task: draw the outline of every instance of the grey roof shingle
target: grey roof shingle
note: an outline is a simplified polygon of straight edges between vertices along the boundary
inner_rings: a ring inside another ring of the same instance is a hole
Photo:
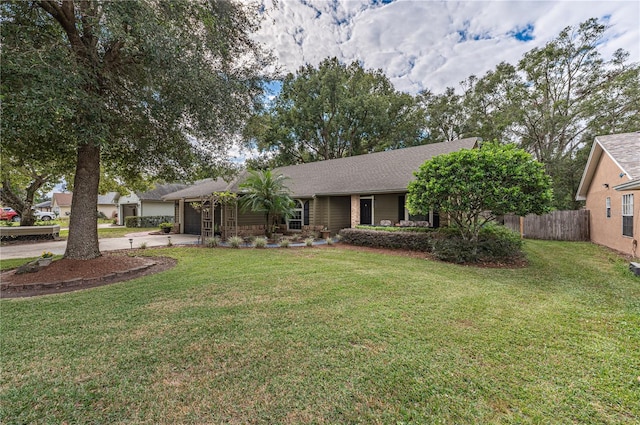
[[[400,192],[406,191],[408,184],[414,177],[413,173],[426,161],[438,155],[475,147],[479,139],[474,137],[441,143],[430,144],[349,157],[278,168],[276,171],[290,178],[288,185],[293,194],[297,197],[304,197],[334,195],[365,194]]]
[[[404,192],[421,164],[435,156],[460,150],[474,148],[480,138],[470,138],[355,156],[276,168],[274,173],[281,173],[290,179],[286,183],[294,197],[303,198],[317,196]],[[246,172],[240,174],[235,180],[228,183],[221,179],[210,179],[180,191],[164,196],[164,200],[193,199],[223,191],[239,192],[239,185],[245,178]]]
[[[596,136],[576,194],[576,200],[586,200],[587,194],[593,178],[597,170],[601,155],[605,152],[616,163],[627,178],[623,182],[640,178],[640,132],[632,132],[617,134]],[[622,174],[619,178],[626,177]]]
[[[215,192],[223,192],[229,189],[230,184],[220,177],[216,179],[205,179],[182,189],[168,194],[162,197],[163,200],[193,199],[209,195]]]
[[[157,185],[152,189],[146,192],[136,193],[136,194],[140,200],[155,201],[162,201],[164,196],[175,192],[183,189],[188,187],[190,185],[173,183],[174,184],[167,184]]]
[[[97,204],[100,205],[113,204],[117,204],[117,200],[119,196],[118,192],[108,192],[104,195],[98,195],[98,199]]]
[[[635,179],[640,178],[640,132],[633,132],[631,133],[616,134],[603,136],[597,136],[596,139],[610,155],[627,174],[630,179]]]

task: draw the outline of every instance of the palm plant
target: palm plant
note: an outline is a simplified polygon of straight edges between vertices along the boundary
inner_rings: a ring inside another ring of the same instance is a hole
[[[268,238],[271,238],[272,226],[278,217],[288,217],[292,215],[295,204],[289,194],[289,189],[285,186],[286,177],[279,174],[274,174],[269,170],[263,170],[257,171],[251,170],[248,177],[240,186],[243,195],[240,199],[240,207],[242,212],[250,211],[263,213],[265,218],[265,233]]]

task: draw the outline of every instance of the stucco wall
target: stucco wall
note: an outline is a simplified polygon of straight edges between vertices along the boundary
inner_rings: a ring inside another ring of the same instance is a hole
[[[590,237],[592,242],[603,245],[627,254],[632,254],[633,241],[640,239],[640,191],[616,191],[613,187],[630,181],[627,176],[620,177],[621,170],[607,154],[603,153],[598,164],[586,197],[586,207],[590,213]],[[634,193],[634,237],[622,236],[622,195]],[[606,197],[611,198],[611,217],[607,218],[606,213]]]
[[[116,205],[101,204],[100,206],[99,204],[97,210],[103,214],[108,218],[113,218],[118,211],[118,206]]]

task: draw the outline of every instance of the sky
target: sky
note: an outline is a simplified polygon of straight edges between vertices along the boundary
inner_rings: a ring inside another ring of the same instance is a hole
[[[640,0],[620,1],[603,0],[595,1],[457,1],[399,0],[262,0],[265,19],[255,38],[272,51],[282,72],[293,72],[305,64],[316,65],[325,58],[335,56],[345,63],[359,61],[365,69],[381,69],[398,90],[414,94],[425,89],[440,93],[448,86],[459,89],[459,82],[472,75],[481,76],[503,61],[516,64],[526,52],[535,47],[541,47],[554,38],[567,26],[576,26],[590,18],[598,18],[609,26],[600,49],[605,58],[610,58],[612,53],[619,48],[629,51],[631,62],[640,62]]]

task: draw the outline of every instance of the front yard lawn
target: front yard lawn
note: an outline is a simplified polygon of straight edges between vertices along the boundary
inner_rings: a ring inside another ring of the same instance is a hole
[[[2,300],[0,422],[10,424],[35,423],[190,423],[378,423],[382,424],[413,423],[639,423],[640,411],[640,279],[631,276],[626,263],[605,250],[587,243],[527,241],[525,247],[531,265],[520,270],[466,267],[400,256],[355,251],[338,247],[258,250],[175,248],[144,251],[146,255],[169,255],[180,259],[177,267],[164,273],[99,288],[41,298]]]
[[[145,232],[156,232],[160,230],[159,227],[145,228],[130,228],[122,226],[117,227],[112,227],[98,228],[98,238],[112,238],[123,237],[128,234],[134,233]],[[60,231],[60,237],[67,239],[69,232],[68,228]]]

